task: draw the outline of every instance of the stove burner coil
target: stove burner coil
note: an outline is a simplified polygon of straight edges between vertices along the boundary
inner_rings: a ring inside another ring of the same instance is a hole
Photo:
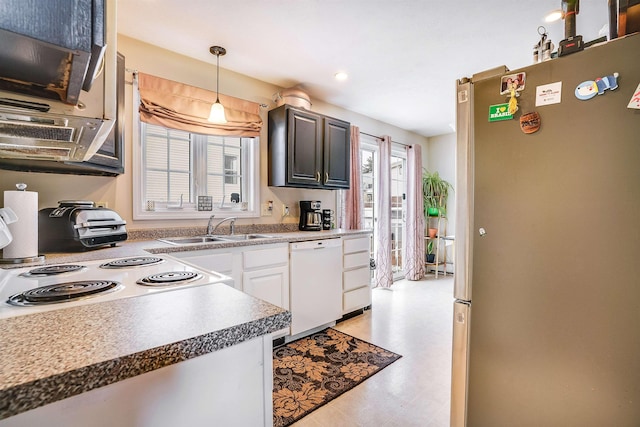
[[[127,258],[115,260],[105,263],[100,265],[100,268],[122,268],[143,266],[156,264],[165,261],[161,258],[155,257],[136,257],[132,258]]]
[[[28,306],[58,303],[74,301],[79,299],[97,296],[102,293],[114,291],[121,287],[119,282],[104,280],[89,280],[85,281],[78,281],[55,284],[34,288],[12,296],[6,302],[10,304],[20,306]]]
[[[177,272],[167,272],[159,273],[147,276],[138,280],[136,283],[147,286],[165,286],[193,281],[201,278],[202,275],[194,272],[184,271],[179,271]]]
[[[50,265],[38,268],[33,269],[20,275],[24,277],[37,276],[49,276],[66,273],[73,272],[81,270],[86,267],[81,265],[67,264],[63,264],[59,265]]]

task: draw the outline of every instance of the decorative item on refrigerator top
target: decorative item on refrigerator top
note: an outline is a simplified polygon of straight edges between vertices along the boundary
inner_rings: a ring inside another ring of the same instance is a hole
[[[322,228],[322,218],[321,201],[300,201],[300,211],[299,230],[306,231],[320,231]]]
[[[59,202],[59,208],[46,208],[39,211],[39,251],[44,252],[75,252],[109,245],[114,247],[119,242],[127,240],[126,222],[116,212],[106,208],[96,207],[92,201],[63,200]]]

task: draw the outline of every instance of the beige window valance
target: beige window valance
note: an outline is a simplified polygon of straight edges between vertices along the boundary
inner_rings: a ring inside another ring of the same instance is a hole
[[[262,125],[262,120],[259,114],[260,104],[220,94],[219,98],[224,107],[227,120],[227,124],[215,124],[207,121],[211,105],[216,101],[216,93],[211,91],[142,73],[138,73],[138,84],[140,96],[140,102],[139,111],[141,120],[148,123],[195,133],[231,136],[255,137],[259,135]]]

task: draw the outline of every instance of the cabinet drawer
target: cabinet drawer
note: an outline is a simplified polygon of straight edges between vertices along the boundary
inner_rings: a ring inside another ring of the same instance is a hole
[[[347,313],[351,311],[365,307],[371,304],[371,290],[368,286],[361,288],[357,289],[344,293],[343,298],[343,313]]]
[[[369,252],[369,248],[370,236],[360,238],[348,239],[344,239],[344,254],[365,251]]]
[[[248,269],[259,268],[268,266],[284,264],[288,263],[288,246],[283,246],[281,247],[247,251],[243,253],[243,263],[244,269]]]
[[[221,253],[217,254],[213,254],[190,256],[180,257],[188,262],[208,270],[227,275],[231,275],[233,264],[233,253]]]
[[[361,287],[370,285],[370,271],[368,267],[359,268],[354,270],[343,272],[343,290],[347,291]]]
[[[368,251],[366,252],[360,252],[349,254],[345,254],[343,264],[344,269],[350,269],[358,267],[369,267],[369,260],[370,256]]]

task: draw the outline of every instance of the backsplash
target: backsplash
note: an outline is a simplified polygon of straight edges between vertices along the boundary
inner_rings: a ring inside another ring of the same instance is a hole
[[[190,227],[168,228],[147,229],[133,230],[128,231],[129,240],[151,240],[160,238],[201,235],[205,235],[207,231],[206,227]],[[241,225],[237,224],[235,227],[235,234],[241,234],[274,233],[293,232],[298,232],[298,223],[286,223],[284,224],[257,224]],[[230,230],[228,226],[220,226],[218,234],[229,234]]]

